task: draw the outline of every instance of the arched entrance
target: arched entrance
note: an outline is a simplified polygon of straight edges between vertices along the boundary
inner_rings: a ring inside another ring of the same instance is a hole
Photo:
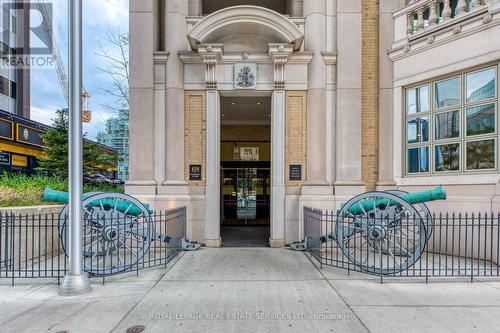
[[[205,148],[204,152],[205,170],[204,195],[205,199],[205,240],[208,246],[221,246],[221,221],[224,217],[224,176],[221,165],[221,130],[223,114],[221,110],[221,98],[254,98],[267,95],[269,107],[266,114],[270,131],[269,146],[269,175],[264,175],[264,168],[241,168],[241,184],[246,183],[241,194],[251,198],[260,190],[248,188],[249,183],[258,183],[259,171],[263,182],[269,181],[269,197],[270,205],[268,214],[270,222],[269,245],[279,247],[285,245],[285,189],[287,173],[285,162],[285,111],[287,90],[307,90],[307,67],[312,55],[300,52],[304,35],[296,24],[286,17],[266,8],[251,6],[235,6],[222,9],[198,21],[187,35],[192,51],[179,53],[181,60],[184,64],[185,82],[185,92],[204,90],[205,120],[204,137]],[[240,217],[255,218],[251,209],[240,212]],[[258,108],[246,109],[241,108],[240,112],[257,112]],[[238,85],[238,80],[243,74],[244,85]],[[258,118],[250,116],[248,120],[253,121]],[[266,189],[261,197],[265,201]],[[291,78],[287,83],[286,72]],[[236,200],[239,194],[236,186]],[[255,221],[258,213],[256,209]],[[238,212],[234,217],[238,218]]]

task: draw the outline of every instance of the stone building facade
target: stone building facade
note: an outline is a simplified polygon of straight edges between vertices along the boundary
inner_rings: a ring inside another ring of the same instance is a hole
[[[362,191],[395,188],[412,191],[444,184],[449,195],[447,201],[430,204],[434,211],[499,211],[498,124],[498,67],[500,59],[500,0],[420,0],[409,3],[403,0],[237,0],[145,0],[130,2],[130,177],[125,190],[159,210],[185,205],[188,209],[187,237],[218,247],[224,240],[224,227],[251,224],[269,224],[269,245],[279,247],[302,238],[302,206],[333,209]]]

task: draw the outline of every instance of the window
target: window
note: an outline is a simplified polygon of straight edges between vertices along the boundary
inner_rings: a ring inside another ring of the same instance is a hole
[[[2,76],[0,76],[0,94],[8,96],[10,96],[10,81],[6,78]]]
[[[497,169],[498,112],[497,79],[497,67],[489,67],[483,69],[465,72],[445,79],[433,81],[414,87],[407,88],[405,92],[405,154],[406,174],[410,175],[421,174],[436,174],[493,170]]]
[[[210,14],[216,11],[227,7],[241,5],[251,5],[263,7],[270,9],[282,14],[286,14],[289,13],[289,9],[287,5],[288,1],[284,0],[233,0],[229,1],[211,0],[203,0],[202,6],[203,14]]]

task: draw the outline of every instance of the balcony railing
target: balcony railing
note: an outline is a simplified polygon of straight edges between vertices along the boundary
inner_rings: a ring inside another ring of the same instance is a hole
[[[403,33],[408,37],[420,34],[426,31],[432,30],[441,26],[452,24],[460,18],[478,13],[486,7],[487,0],[418,0],[411,3],[393,15],[399,28],[397,34],[399,38]],[[406,29],[405,34],[402,30],[401,27],[405,23]]]

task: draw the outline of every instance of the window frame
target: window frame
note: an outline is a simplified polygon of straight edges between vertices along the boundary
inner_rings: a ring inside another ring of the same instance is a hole
[[[403,131],[403,147],[402,169],[404,177],[418,177],[486,173],[491,173],[498,170],[499,142],[500,127],[499,112],[499,63],[483,66],[465,70],[403,87],[402,95],[403,99]],[[467,102],[467,75],[484,71],[489,69],[493,69],[495,73],[495,83],[494,96],[479,101]],[[467,136],[467,109],[473,107],[487,105],[492,103],[494,107],[495,122],[494,120],[495,130],[491,133],[482,134]],[[494,139],[494,168],[484,169],[467,169],[467,142],[484,141]],[[448,106],[438,108],[435,94],[437,83],[443,82],[458,77],[460,78],[460,86],[459,90],[460,98],[458,105]],[[459,170],[439,171],[436,170],[436,146],[459,143]],[[442,139],[437,139],[436,132],[436,116],[454,111],[458,111],[459,115],[459,133],[458,137]],[[407,103],[408,91],[412,89],[417,89],[424,86],[428,86],[429,98],[429,112],[416,112],[412,114],[408,114],[408,107]],[[420,118],[425,116],[429,116],[429,140],[425,142],[408,143],[408,120]],[[429,162],[429,171],[425,172],[409,172],[409,149],[420,147],[428,147],[429,154],[428,158]]]

